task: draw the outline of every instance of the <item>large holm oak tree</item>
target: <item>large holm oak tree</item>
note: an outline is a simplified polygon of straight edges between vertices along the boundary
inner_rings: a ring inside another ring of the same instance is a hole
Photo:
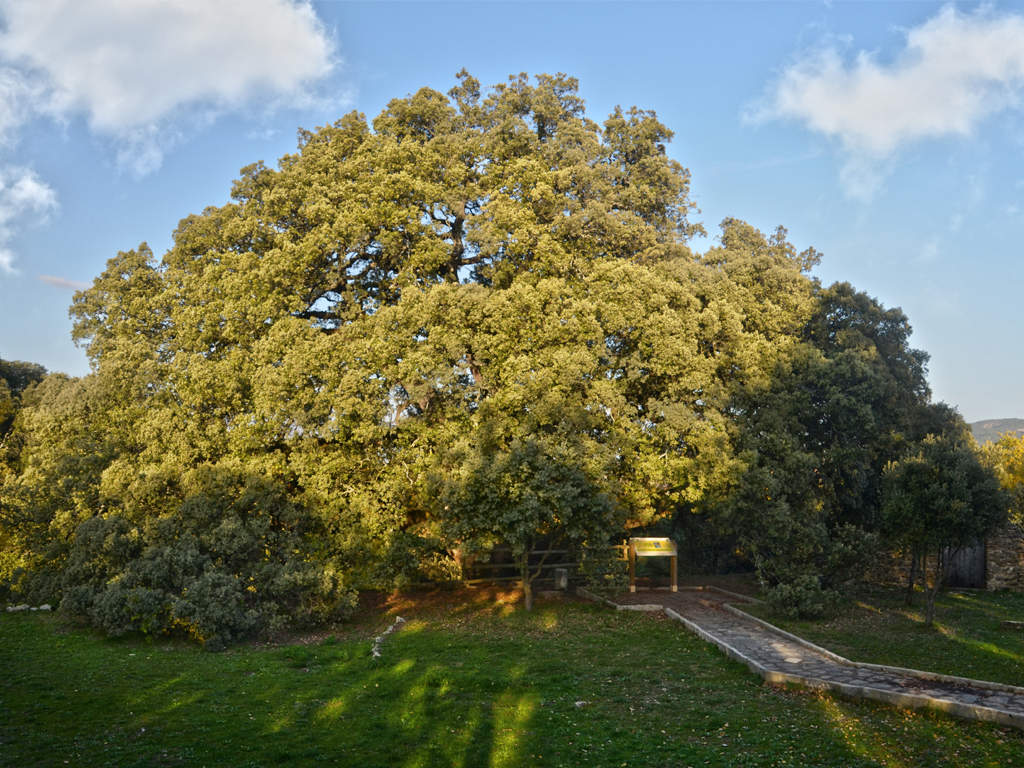
[[[451,573],[455,554],[502,539],[521,553],[540,537],[598,549],[627,529],[684,514],[737,536],[750,552],[766,552],[765,495],[793,529],[810,513],[823,548],[836,525],[871,524],[851,510],[874,504],[874,484],[863,476],[885,461],[902,405],[926,397],[922,359],[908,350],[906,318],[843,286],[825,290],[807,275],[819,254],[793,248],[782,229],[766,236],[738,219],[723,221],[719,243],[702,255],[688,247],[697,232],[687,170],[666,154],[672,134],[650,111],[617,108],[600,124],[587,117],[573,77],[518,75],[487,90],[464,71],[447,95],[427,88],[393,101],[371,122],[358,112],[299,136],[299,148],[272,168],[259,162],[242,170],[229,203],[181,220],[171,248],[158,259],[145,244],[117,255],[71,306],[75,338],[86,347],[93,373],[79,381],[49,379],[38,386],[16,477],[2,487],[5,516],[23,549],[18,572],[0,573],[4,581],[62,596],[64,609],[113,631],[181,629],[215,645],[290,621],[345,615],[358,588]],[[844,388],[849,377],[872,399],[865,411]],[[858,428],[856,448],[840,434]]]

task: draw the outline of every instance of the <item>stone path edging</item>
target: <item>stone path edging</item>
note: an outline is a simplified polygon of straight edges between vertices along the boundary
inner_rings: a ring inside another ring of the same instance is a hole
[[[929,671],[863,662],[852,661],[748,613],[730,604],[723,604],[723,609],[762,626],[769,631],[782,636],[830,658],[840,664],[858,668],[880,671],[895,674],[909,675],[927,680],[1024,695],[1024,687],[1014,686],[995,682],[930,672]]]
[[[1024,729],[1024,715],[990,707],[962,703],[920,694],[904,694],[863,686],[857,686],[837,681],[811,677],[769,669],[721,639],[704,630],[671,608],[664,608],[666,615],[679,621],[704,640],[713,644],[733,659],[742,663],[767,682],[777,684],[795,684],[817,690],[827,690],[852,698],[865,698],[905,708],[934,708],[962,718],[993,722]],[[1024,689],[989,682],[940,675],[916,670],[853,662],[737,609],[733,609],[739,614],[750,619],[772,631],[848,666],[913,675],[928,679],[972,685],[978,687],[1024,693]],[[735,606],[725,605],[726,610]]]
[[[577,586],[576,589],[576,594],[594,602],[602,603],[616,610],[621,610],[622,606],[585,588]],[[660,604],[657,608],[661,609]]]
[[[728,603],[723,604],[723,609],[733,614],[756,623],[769,631],[783,636],[799,644],[823,655],[840,664],[854,666],[858,664],[829,650],[773,625]]]
[[[828,673],[828,662],[850,669],[850,674],[835,672],[835,677],[806,675],[769,667],[734,644],[668,605],[618,603],[595,594],[583,588],[577,588],[577,594],[619,610],[664,611],[667,616],[679,622],[700,638],[715,645],[728,656],[743,664],[768,683],[794,684],[818,690],[827,690],[847,697],[868,699],[905,708],[932,708],[963,718],[997,723],[1024,729],[1024,688],[986,681],[889,666],[851,661],[726,603],[720,600],[721,610],[739,620],[736,627],[747,621],[758,631],[743,630],[748,633],[747,641],[758,632],[784,639],[828,661],[817,663],[818,671]],[[908,679],[934,683],[964,690],[940,691],[938,696],[919,691],[911,693],[891,689],[906,685]],[[712,587],[680,589],[720,592],[727,597],[753,601],[748,597]],[[986,695],[1015,709],[1009,709],[976,702]],[[858,671],[872,673],[868,684],[859,684],[865,676],[855,677]],[[891,675],[892,679],[879,681],[883,675]],[[759,649],[754,649],[756,655],[765,656]],[[844,677],[854,679],[854,683],[843,681]],[[709,619],[712,627],[717,621]],[[696,608],[697,615],[704,609]],[[744,640],[742,631],[737,635]]]

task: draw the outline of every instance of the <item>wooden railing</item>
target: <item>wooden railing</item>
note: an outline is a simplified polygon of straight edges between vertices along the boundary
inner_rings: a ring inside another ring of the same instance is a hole
[[[473,560],[464,564],[462,583],[469,586],[515,582],[521,581],[520,565],[514,558],[510,549],[500,547],[493,550],[485,557],[489,558],[487,562]],[[539,569],[540,573],[535,577],[534,582],[553,582],[555,578],[554,569],[561,568],[569,569],[569,578],[573,579],[579,573],[580,563],[577,551],[566,549],[539,549],[530,551],[528,565],[531,573]],[[628,561],[628,547],[626,543],[609,547],[619,553],[615,560]],[[495,557],[503,558],[499,561],[494,563]]]

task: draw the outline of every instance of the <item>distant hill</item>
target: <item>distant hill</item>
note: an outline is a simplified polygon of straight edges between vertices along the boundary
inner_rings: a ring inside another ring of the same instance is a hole
[[[969,425],[975,438],[980,445],[990,441],[996,441],[1003,434],[1007,433],[1024,434],[1024,419],[1011,418],[1007,419],[996,419],[974,422]]]

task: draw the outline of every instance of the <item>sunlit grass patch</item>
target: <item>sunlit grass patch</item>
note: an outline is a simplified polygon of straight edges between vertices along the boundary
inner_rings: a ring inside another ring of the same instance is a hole
[[[1024,686],[1024,633],[1001,628],[1000,622],[1009,618],[1024,619],[1024,595],[1004,592],[947,593],[938,597],[936,620],[933,627],[924,626],[922,610],[904,605],[904,591],[875,589],[863,590],[839,616],[819,621],[794,621],[773,613],[764,605],[743,608],[852,660],[922,669],[935,672]]]
[[[88,633],[55,634],[55,620],[37,616],[0,617],[0,709],[0,765],[198,765],[261,765],[474,766],[764,766],[1004,766],[1024,764],[1024,733],[928,713],[911,713],[871,703],[835,699],[813,691],[766,686],[740,665],[663,618],[562,601],[540,602],[532,615],[474,601],[475,605],[405,603],[409,627],[387,637],[381,659],[371,659],[368,638],[393,621],[392,609],[363,617],[369,632],[352,627],[334,632],[317,644],[237,648],[221,654],[129,641],[113,643]]]

